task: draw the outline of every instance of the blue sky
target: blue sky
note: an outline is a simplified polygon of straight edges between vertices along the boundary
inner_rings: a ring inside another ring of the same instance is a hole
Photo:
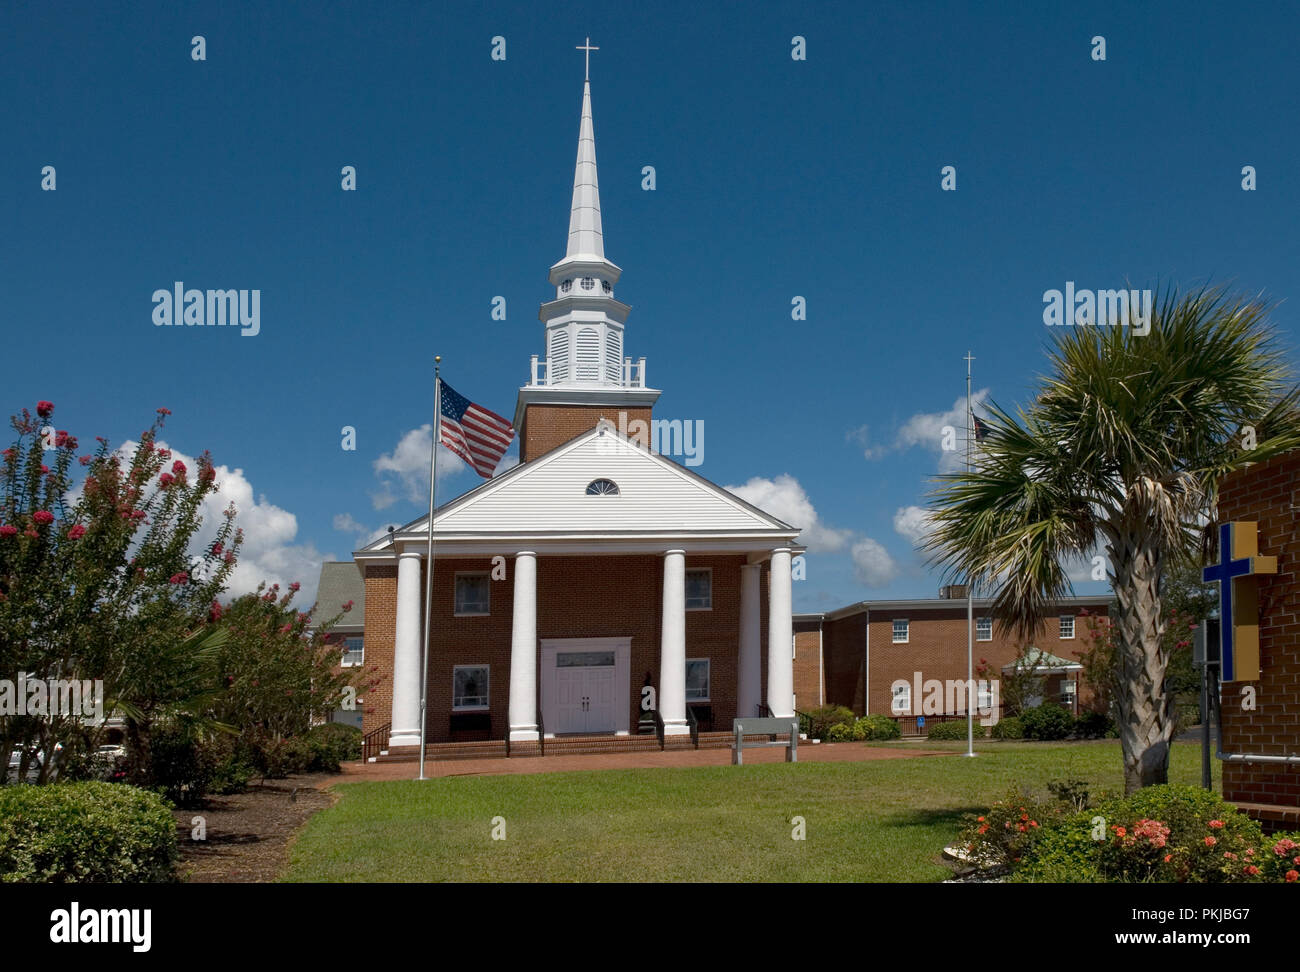
[[[1168,4],[513,4],[43,4],[6,3],[0,15],[0,307],[4,331],[4,410],[54,400],[58,427],[119,442],[140,433],[160,405],[173,410],[164,438],[182,454],[212,450],[251,537],[245,572],[313,587],[320,559],[345,559],[369,531],[418,516],[418,430],[431,419],[433,353],[458,391],[508,417],[542,335],[536,307],[551,295],[545,272],[563,254],[581,98],[583,37],[592,36],[592,86],[606,253],[624,269],[618,296],[632,305],[626,352],[647,357],[661,417],[705,422],[704,476],[810,518],[808,579],[796,585],[796,609],[821,611],[862,597],[931,596],[938,584],[906,534],[943,458],[935,431],[964,393],[965,352],[975,354],[975,387],[1008,406],[1026,398],[1044,363],[1043,293],[1073,280],[1080,288],[1228,282],[1284,300],[1275,322],[1296,333],[1296,14],[1290,5]],[[153,326],[151,294],[178,281],[197,288],[261,289],[261,333]],[[440,482],[445,499],[479,482],[467,469]],[[340,191],[341,166],[357,167],[358,191]],[[957,192],[940,191],[941,166],[957,167]],[[1257,168],[1258,190],[1242,191],[1242,166]],[[641,190],[642,165],[656,167],[657,190]],[[791,320],[792,297],[806,297],[808,320]],[[44,165],[56,166],[57,190],[40,190]],[[207,61],[191,60],[192,36],[205,36]],[[340,448],[342,426],[357,428],[357,450]],[[791,60],[792,36],[806,37],[807,60]],[[1092,36],[1106,37],[1106,61],[1091,59]],[[491,59],[492,36],[506,37],[506,60]],[[507,298],[507,320],[489,317],[496,295]]]

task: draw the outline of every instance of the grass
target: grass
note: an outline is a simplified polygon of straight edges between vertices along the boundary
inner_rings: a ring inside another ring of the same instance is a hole
[[[977,759],[950,756],[854,763],[813,763],[486,776],[339,785],[340,802],[312,817],[295,843],[285,881],[394,881],[695,882],[704,881],[937,881],[951,874],[938,857],[963,824],[963,814],[980,812],[1014,785],[1041,791],[1049,780],[1068,778],[1088,780],[1095,795],[1123,792],[1117,741],[1082,743],[984,743]],[[1170,782],[1200,783],[1200,748],[1186,743],[1174,746]],[[964,742],[873,744],[964,752]],[[806,821],[806,840],[792,840],[792,817]],[[492,840],[493,820],[504,817],[506,840]]]

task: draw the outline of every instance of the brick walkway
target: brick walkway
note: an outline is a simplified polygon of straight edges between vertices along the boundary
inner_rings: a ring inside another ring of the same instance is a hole
[[[521,773],[525,774],[570,771],[730,765],[732,754],[730,749],[667,751],[535,757],[426,761],[425,768],[426,777],[433,778]],[[800,744],[798,751],[799,762],[858,762],[936,756],[952,756],[954,752],[868,747],[860,743]],[[338,783],[415,779],[419,765],[412,761],[383,763],[345,763],[342,767],[343,775],[332,781]],[[785,749],[773,747],[744,751],[745,764],[784,762]]]

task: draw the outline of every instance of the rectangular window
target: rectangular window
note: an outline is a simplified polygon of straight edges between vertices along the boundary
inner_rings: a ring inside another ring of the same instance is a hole
[[[343,667],[353,667],[363,665],[364,659],[363,636],[350,636],[343,639],[344,648],[341,663]]]
[[[455,596],[454,613],[458,616],[481,616],[490,614],[490,579],[488,573],[456,573],[455,578]]]
[[[686,597],[685,606],[686,610],[711,610],[711,569],[694,569],[685,571],[685,591]]]
[[[981,641],[992,641],[992,621],[991,617],[982,617],[976,619],[976,640]]]
[[[1071,615],[1064,615],[1059,617],[1059,637],[1062,639],[1073,639],[1075,636],[1075,618]]]
[[[1068,708],[1072,708],[1074,704],[1076,685],[1075,681],[1071,679],[1067,679],[1061,681],[1061,701],[1064,706]]]
[[[705,702],[710,700],[710,662],[708,658],[686,659],[685,699],[687,703],[696,702]]]
[[[983,712],[988,712],[992,709],[994,694],[992,690],[992,686],[985,681],[981,680],[978,684],[977,699],[977,708]]]
[[[476,709],[486,709],[489,705],[489,665],[464,665],[453,667],[453,708],[457,710]]]
[[[909,619],[894,619],[892,623],[892,639],[893,643],[907,643],[909,640]]]
[[[556,652],[556,668],[577,667],[613,667],[615,663],[615,653],[611,651],[589,651],[585,652]]]

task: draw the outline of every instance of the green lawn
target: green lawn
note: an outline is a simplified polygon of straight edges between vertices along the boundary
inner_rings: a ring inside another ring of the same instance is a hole
[[[985,742],[977,759],[952,756],[858,763],[812,763],[493,776],[339,785],[339,804],[314,816],[296,841],[285,881],[933,881],[949,876],[938,855],[960,828],[963,813],[981,811],[1016,783],[1039,791],[1052,779],[1073,778],[1090,781],[1094,794],[1123,791],[1118,742],[1042,744]],[[1170,781],[1198,784],[1201,776],[1199,746],[1175,744]],[[965,749],[964,743],[898,743],[893,748]],[[792,840],[792,816],[806,820],[806,840]],[[506,840],[492,840],[493,817],[505,817]]]

